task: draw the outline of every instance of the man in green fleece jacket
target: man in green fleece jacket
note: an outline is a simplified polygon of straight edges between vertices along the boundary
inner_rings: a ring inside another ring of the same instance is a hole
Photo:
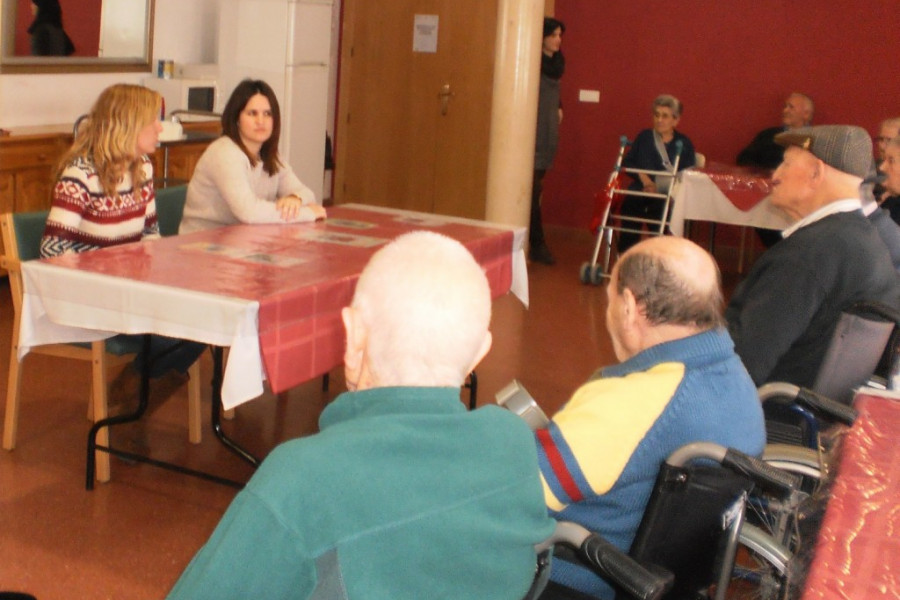
[[[474,598],[519,600],[527,592],[535,571],[535,544],[548,537],[556,524],[546,513],[532,433],[522,419],[494,405],[467,412],[459,397],[461,383],[490,348],[490,290],[482,270],[462,244],[435,233],[419,232],[402,236],[376,253],[359,279],[352,305],[342,311],[348,340],[344,360],[348,391],[322,411],[319,434],[283,443],[269,455],[227,511],[213,535],[188,566],[168,597],[175,599],[281,598],[318,599]]]

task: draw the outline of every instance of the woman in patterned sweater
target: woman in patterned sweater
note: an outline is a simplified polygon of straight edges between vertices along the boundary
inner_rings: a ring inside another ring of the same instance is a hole
[[[41,243],[41,257],[47,258],[69,253],[78,253],[121,244],[160,238],[157,220],[152,164],[147,155],[155,151],[161,126],[159,119],[162,98],[154,91],[137,85],[117,84],[104,90],[94,105],[84,126],[79,130],[73,145],[60,162],[49,215]],[[207,346],[197,342],[177,340],[154,335],[152,339],[150,377],[157,378],[173,372],[176,378],[185,379],[187,370]],[[131,367],[124,370],[122,380],[111,387],[111,396],[128,396],[136,385],[142,358],[140,353]],[[121,398],[111,398],[112,403]]]
[[[161,125],[159,121],[160,97],[156,92],[140,86],[120,84],[111,86],[102,92],[69,152],[62,159],[57,171],[57,181],[53,191],[52,204],[41,245],[41,254],[44,258],[159,237],[153,186],[153,167],[147,155],[155,151]]]

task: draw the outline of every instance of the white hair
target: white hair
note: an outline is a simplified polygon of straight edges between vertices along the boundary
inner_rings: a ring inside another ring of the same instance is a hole
[[[491,294],[486,276],[469,251],[457,241],[440,234],[422,231],[402,235],[373,255],[358,281],[352,305],[358,311],[368,331],[366,354],[370,371],[380,386],[461,386],[486,338],[491,314]]]

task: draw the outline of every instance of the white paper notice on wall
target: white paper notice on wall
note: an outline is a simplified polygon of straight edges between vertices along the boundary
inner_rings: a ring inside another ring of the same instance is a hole
[[[434,15],[416,14],[414,17],[414,25],[413,52],[433,53],[437,53],[439,15]]]

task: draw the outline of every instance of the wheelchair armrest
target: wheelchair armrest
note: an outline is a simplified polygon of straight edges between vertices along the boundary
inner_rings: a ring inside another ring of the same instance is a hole
[[[827,417],[831,420],[839,422],[852,427],[859,413],[853,408],[824,396],[806,388],[802,388],[797,396],[797,401],[815,411]]]
[[[748,455],[729,447],[722,461],[722,465],[747,476],[757,485],[766,490],[781,497],[786,498],[796,491],[800,490],[802,480],[798,476],[770,465],[764,461]]]
[[[589,563],[599,575],[626,591],[629,595],[639,600],[658,600],[674,585],[674,575],[666,570],[652,565],[644,566],[608,542],[597,534],[591,534],[584,542],[578,551],[582,558]]]
[[[770,382],[760,387],[758,393],[760,400],[764,403],[768,400],[793,402],[810,409],[829,420],[849,425],[853,424],[857,416],[857,411],[851,407],[808,389],[799,387],[793,384],[782,382]]]
[[[674,575],[666,570],[655,566],[642,564],[604,539],[598,534],[590,532],[580,525],[570,522],[559,522],[553,535],[547,543],[562,543],[574,547],[579,557],[584,561],[600,576],[611,584],[617,586],[638,600],[657,600],[672,588],[674,581]]]

